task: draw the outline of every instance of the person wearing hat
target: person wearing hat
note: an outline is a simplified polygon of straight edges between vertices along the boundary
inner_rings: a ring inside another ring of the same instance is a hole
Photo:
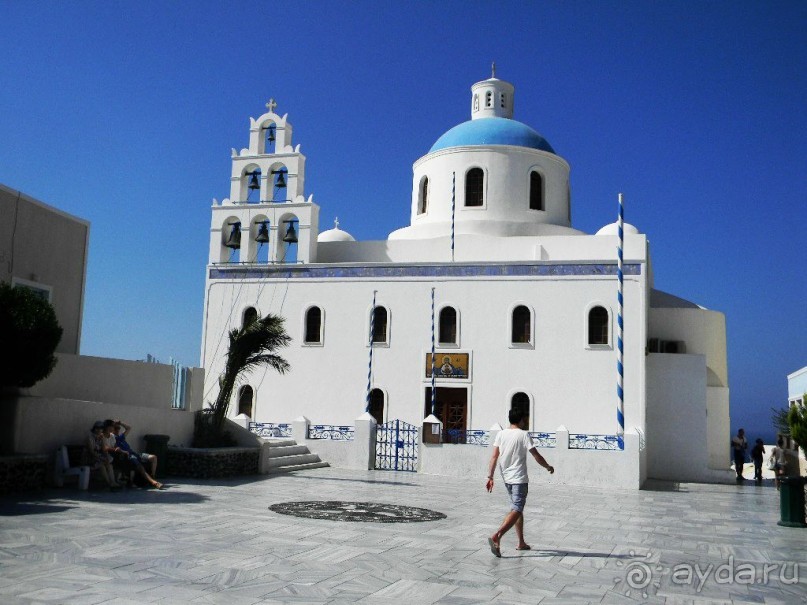
[[[760,482],[762,481],[762,468],[765,451],[763,440],[758,437],[755,442],[755,446],[752,448],[751,455],[755,470],[755,476],[754,474],[755,481]]]
[[[103,437],[104,423],[101,421],[96,421],[93,425],[87,440],[86,446],[89,459],[89,466],[93,469],[98,469],[107,485],[114,491],[121,487],[115,480],[111,456],[104,452]]]

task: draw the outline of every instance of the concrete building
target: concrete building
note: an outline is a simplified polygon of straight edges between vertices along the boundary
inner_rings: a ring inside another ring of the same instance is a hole
[[[206,393],[214,393],[226,352],[226,334],[256,315],[271,313],[284,317],[293,343],[281,352],[293,368],[284,377],[263,369],[251,374],[235,395],[230,413],[262,422],[289,423],[302,415],[319,424],[350,425],[366,409],[380,424],[397,418],[417,426],[432,412],[443,424],[444,439],[506,425],[508,409],[518,405],[530,411],[530,430],[540,435],[567,435],[571,442],[612,443],[623,435],[616,411],[622,405],[625,431],[638,445],[610,454],[632,462],[607,467],[615,482],[638,487],[647,476],[667,479],[712,480],[723,477],[728,466],[729,402],[724,316],[655,288],[648,238],[633,225],[623,225],[623,316],[617,304],[619,231],[616,222],[588,235],[571,226],[570,166],[538,132],[513,118],[514,86],[492,76],[471,88],[471,119],[447,131],[414,163],[409,225],[380,241],[358,241],[338,226],[320,231],[318,206],[304,190],[305,157],[291,141],[292,127],[270,101],[267,112],[250,122],[249,146],[231,154],[230,197],[213,203],[201,359],[207,378]],[[623,375],[624,403],[617,399],[617,362],[620,323],[624,326]],[[597,464],[582,463],[570,482],[596,482]]]
[[[57,348],[58,353],[79,354],[80,346],[90,226],[89,222],[52,207],[25,194],[0,184],[0,281],[34,290],[50,302],[63,329],[63,336]]]
[[[807,393],[807,366],[787,375],[788,385],[788,405],[805,404],[804,397],[805,393]]]

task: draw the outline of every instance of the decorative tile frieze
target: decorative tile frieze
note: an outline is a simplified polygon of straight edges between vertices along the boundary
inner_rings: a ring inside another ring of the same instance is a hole
[[[345,266],[341,265],[328,266],[316,265],[284,265],[280,264],[266,265],[227,263],[213,265],[209,270],[209,278],[216,280],[243,279],[363,279],[498,277],[542,277],[617,276],[617,264],[565,263],[516,264],[504,263],[498,264],[384,265]],[[623,275],[641,275],[641,263],[624,264]]]

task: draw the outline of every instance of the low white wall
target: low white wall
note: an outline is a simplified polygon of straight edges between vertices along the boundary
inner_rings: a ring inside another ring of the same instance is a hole
[[[306,439],[295,439],[298,444],[307,446],[310,452],[318,455],[321,460],[328,463],[331,467],[342,468],[357,468],[360,470],[368,470],[366,465],[362,468],[356,464],[356,457],[354,453],[356,443],[353,441],[347,441],[323,439]]]
[[[30,396],[100,402],[129,406],[148,407],[162,409],[171,407],[173,395],[173,365],[67,354],[57,354],[57,363],[50,376],[23,392]],[[200,409],[205,370],[191,367],[187,397],[187,402],[198,402],[193,409]]]
[[[555,468],[555,473],[551,475],[544,469],[528,459],[530,482],[534,484],[551,484],[607,487],[625,489],[641,489],[642,477],[640,460],[642,443],[638,432],[634,430],[625,432],[625,450],[589,450],[568,448],[568,432],[561,429],[556,432],[557,448],[538,448],[539,453]],[[434,444],[421,444],[419,452],[419,472],[436,475],[467,477],[483,486],[493,448],[476,445]]]
[[[193,413],[188,410],[177,410],[169,408],[157,409],[150,407],[103,403],[44,397],[20,397],[11,403],[14,407],[13,451],[22,454],[52,454],[58,446],[65,444],[83,444],[95,420],[120,419],[133,427],[126,440],[137,450],[145,449],[141,438],[147,434],[161,434],[170,435],[170,444],[190,446],[193,433]]]
[[[310,452],[318,455],[321,459],[332,467],[365,470],[374,468],[376,441],[376,422],[372,416],[366,412],[354,420],[354,440],[308,439],[310,420],[301,416],[292,422],[292,436],[297,443],[308,447]]]
[[[29,389],[23,389],[20,394],[6,395],[0,413],[0,440],[4,449],[16,453],[49,454],[62,444],[83,443],[94,421],[118,418],[133,427],[127,439],[135,449],[142,449],[142,436],[146,434],[169,434],[171,444],[190,446],[193,433],[193,412],[201,409],[204,369],[191,368],[187,385],[185,410],[172,409],[173,389],[173,366],[169,365],[65,354],[57,354],[58,362],[50,376]]]

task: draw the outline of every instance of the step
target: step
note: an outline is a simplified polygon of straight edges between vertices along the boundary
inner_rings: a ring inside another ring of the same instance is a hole
[[[274,474],[286,472],[291,472],[295,471],[329,467],[329,463],[320,461],[310,463],[293,465],[273,467],[269,469],[267,474]]]
[[[262,441],[267,444],[271,448],[297,445],[297,442],[293,438],[287,437],[261,437]]]
[[[294,455],[278,457],[272,457],[267,460],[267,464],[268,468],[272,468],[282,466],[305,464],[321,462],[321,460],[318,455],[310,453],[303,453]]]
[[[292,444],[294,445],[272,446],[269,448],[268,455],[271,458],[310,453],[310,450],[304,445]]]

